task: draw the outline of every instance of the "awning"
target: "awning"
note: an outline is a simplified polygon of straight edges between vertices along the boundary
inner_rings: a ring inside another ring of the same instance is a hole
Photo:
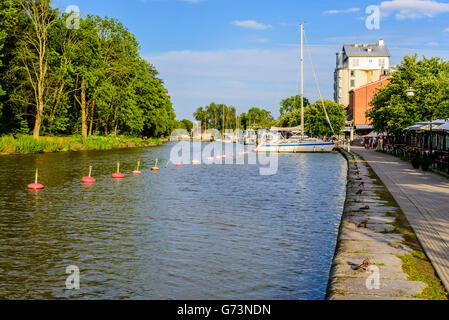
[[[438,130],[443,131],[449,131],[449,120],[447,121],[442,125],[438,127]]]
[[[375,127],[372,125],[357,125],[355,126],[356,130],[366,130],[371,129],[371,130]]]

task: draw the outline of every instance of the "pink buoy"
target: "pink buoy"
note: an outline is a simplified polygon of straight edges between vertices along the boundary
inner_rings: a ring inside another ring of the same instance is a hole
[[[92,177],[91,176],[92,170],[92,166],[89,166],[89,175],[87,177],[83,177],[81,181],[86,184],[91,184],[96,182],[96,179]]]
[[[27,187],[29,188],[27,189],[38,190],[42,189],[45,187],[41,184],[37,183],[38,184],[34,183],[33,184],[29,184]]]
[[[84,183],[89,184],[95,183],[96,181],[96,179],[92,177],[83,177],[81,181]]]
[[[120,168],[120,164],[118,161],[117,166],[117,172],[112,174],[112,178],[117,179],[121,179],[125,177],[125,176],[122,172],[121,174],[119,170]]]
[[[26,187],[28,187],[28,189],[35,190],[39,190],[44,188],[44,186],[43,185],[38,183],[38,169],[36,169],[35,178],[35,183],[30,184]]]
[[[132,174],[135,175],[141,175],[142,173],[143,172],[139,171],[140,163],[140,161],[137,161],[137,166],[136,170],[132,171]]]

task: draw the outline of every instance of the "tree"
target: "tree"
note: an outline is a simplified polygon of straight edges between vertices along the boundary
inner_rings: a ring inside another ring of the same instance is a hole
[[[48,39],[50,30],[57,18],[57,11],[50,7],[50,0],[20,0],[21,7],[26,17],[30,22],[29,27],[24,32],[18,44],[17,56],[21,63],[22,69],[25,73],[32,90],[32,100],[28,102],[35,106],[35,122],[33,132],[35,138],[39,137],[44,109],[47,103],[49,86],[48,72],[49,74],[49,56],[50,52]]]
[[[247,114],[248,118],[248,126],[246,126],[253,129],[270,128],[274,123],[274,118],[271,114],[271,112],[264,109],[256,108],[258,107],[254,107],[250,109],[249,109]]]
[[[419,121],[427,121],[432,119],[449,117],[449,62],[445,61],[439,58],[433,58],[429,59],[425,57],[419,61],[416,54],[412,56],[405,56],[397,71],[391,75],[389,84],[377,92],[374,96],[372,102],[373,107],[367,114],[372,120],[375,130],[379,132],[386,132],[394,134],[401,133],[405,127],[410,126]],[[411,98],[405,94],[409,87],[415,89],[415,96]]]
[[[205,107],[199,107],[194,113],[194,117],[196,120],[201,122],[203,129],[208,128],[217,128],[220,130],[230,129],[233,130],[238,126],[236,108],[232,106],[228,106],[223,104],[212,103]]]
[[[184,119],[180,121],[179,120],[177,128],[181,129],[185,129],[187,132],[191,132],[191,131],[193,127],[193,122],[189,120],[185,119]]]
[[[332,131],[327,121],[321,101],[319,99],[318,101],[305,107],[304,112],[304,127],[305,133],[311,136],[318,136],[331,135]],[[332,101],[324,100],[324,105],[328,114],[329,119],[336,134],[340,134],[345,125],[346,115],[346,111],[344,106]],[[277,124],[282,127],[295,127],[301,124],[301,109],[296,109],[280,117]]]
[[[280,111],[280,115],[283,116],[283,115],[291,112],[294,110],[301,109],[301,95],[297,95],[285,99],[281,101],[280,105],[281,105]],[[304,107],[306,107],[311,104],[310,103],[308,99],[304,97]]]

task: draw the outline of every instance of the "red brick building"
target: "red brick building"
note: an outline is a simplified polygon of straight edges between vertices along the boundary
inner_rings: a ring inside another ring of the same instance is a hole
[[[371,122],[370,118],[366,116],[366,112],[372,108],[371,103],[373,97],[377,90],[384,87],[389,83],[388,76],[382,76],[380,80],[368,84],[355,89],[351,90],[349,94],[350,94],[348,110],[348,120],[352,121],[352,125],[358,132],[357,127],[369,130],[372,128],[369,126]]]

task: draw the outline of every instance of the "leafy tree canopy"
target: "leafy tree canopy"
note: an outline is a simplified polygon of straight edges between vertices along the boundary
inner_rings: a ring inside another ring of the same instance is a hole
[[[373,107],[367,114],[372,120],[375,130],[379,132],[400,133],[407,127],[412,125],[417,122],[440,118],[449,118],[449,62],[438,58],[429,58],[424,57],[419,61],[416,54],[412,56],[405,56],[397,71],[391,75],[389,84],[377,92],[374,96],[372,102]],[[416,91],[414,97],[408,97],[406,93],[409,87]]]

